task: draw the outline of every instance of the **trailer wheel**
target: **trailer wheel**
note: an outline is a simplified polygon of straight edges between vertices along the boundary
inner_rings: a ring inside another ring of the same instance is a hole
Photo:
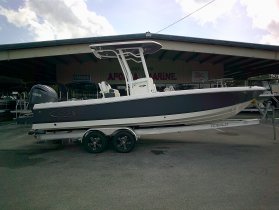
[[[90,131],[83,137],[83,141],[82,142],[84,147],[88,152],[93,153],[99,153],[103,152],[106,148],[108,144],[108,140],[106,136],[106,135],[99,131]]]
[[[135,136],[130,132],[125,130],[120,130],[115,133],[112,138],[112,144],[115,151],[122,153],[127,153],[131,151],[132,151],[135,146],[136,140]]]

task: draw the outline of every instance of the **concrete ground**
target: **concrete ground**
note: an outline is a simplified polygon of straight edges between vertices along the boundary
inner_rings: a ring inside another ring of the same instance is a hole
[[[279,140],[274,141],[272,126],[268,124],[194,132],[180,133],[168,135],[149,136],[139,142],[133,152],[126,154],[119,154],[110,149],[100,154],[90,154],[86,152],[78,145],[68,145],[63,148],[58,148],[52,145],[37,145],[32,137],[26,134],[30,127],[7,122],[0,124],[0,209],[104,209],[223,209],[279,209]]]

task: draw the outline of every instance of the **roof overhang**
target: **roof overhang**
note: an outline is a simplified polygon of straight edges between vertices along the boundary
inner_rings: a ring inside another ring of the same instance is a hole
[[[75,39],[62,40],[50,41],[27,43],[0,45],[0,60],[8,60],[25,58],[49,56],[62,55],[69,54],[90,53],[89,45],[102,42],[111,42],[135,40],[147,39],[156,41],[162,44],[162,49],[168,50],[181,51],[204,53],[247,57],[256,58],[279,60],[279,46],[264,45],[256,44],[235,42],[215,40],[195,38],[176,36],[146,33],[144,34],[137,34],[114,36],[99,37]]]
[[[268,73],[279,73],[279,46],[264,45],[216,40],[167,35],[157,34],[148,33],[113,36],[98,37],[75,39],[60,40],[39,42],[14,44],[0,45],[0,66],[7,61],[22,59],[33,59],[37,58],[45,60],[48,63],[54,63],[58,60],[63,63],[65,56],[69,56],[73,59],[77,60],[83,60],[78,56],[82,54],[89,56],[92,53],[88,45],[93,44],[108,42],[135,41],[138,40],[152,40],[158,42],[162,45],[162,50],[154,55],[156,58],[160,59],[183,60],[186,62],[195,61],[201,63],[209,62],[213,65],[220,64],[224,65],[225,76],[230,77],[245,76],[243,77],[254,76],[263,72]]]

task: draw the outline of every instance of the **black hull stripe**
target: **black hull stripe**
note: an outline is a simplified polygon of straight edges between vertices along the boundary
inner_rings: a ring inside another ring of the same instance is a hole
[[[146,98],[128,101],[121,101],[112,103],[98,104],[58,108],[50,108],[33,110],[34,115],[33,124],[43,123],[66,122],[98,120],[118,119],[125,118],[133,118],[155,116],[179,114],[186,113],[203,111],[221,108],[249,101],[259,95],[263,91],[241,91],[237,92],[218,92],[197,94],[181,95],[151,98]],[[100,98],[95,100],[101,100]]]

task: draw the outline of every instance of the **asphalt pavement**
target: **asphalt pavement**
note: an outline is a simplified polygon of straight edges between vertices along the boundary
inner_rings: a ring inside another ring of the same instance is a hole
[[[202,131],[179,133],[164,135],[148,136],[138,142],[136,148],[131,153],[125,154],[116,153],[111,148],[100,154],[88,154],[80,145],[72,144],[63,147],[49,144],[38,145],[33,137],[27,135],[30,126],[16,124],[12,122],[0,123],[0,210],[21,209],[114,209],[122,210],[127,209],[232,209],[254,209],[279,209],[279,140],[274,140],[272,126],[267,124]]]

